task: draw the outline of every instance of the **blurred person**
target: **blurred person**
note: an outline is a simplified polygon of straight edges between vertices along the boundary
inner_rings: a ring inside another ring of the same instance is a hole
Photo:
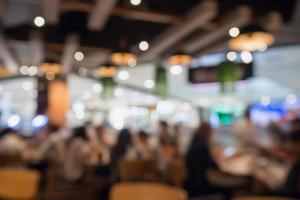
[[[172,144],[172,140],[169,132],[169,127],[168,123],[164,121],[160,121],[159,124],[159,141],[161,145],[170,145]]]
[[[274,141],[268,129],[257,125],[252,122],[251,119],[251,107],[247,107],[243,118],[238,120],[233,127],[233,133],[237,139],[239,143],[243,146],[250,147],[269,148],[273,146]]]
[[[284,185],[282,189],[282,194],[285,196],[291,197],[299,199],[300,197],[300,129],[296,130],[293,130],[290,134],[291,152],[293,153],[294,157],[294,161],[292,166],[290,169]]]
[[[169,127],[168,123],[164,121],[160,121],[159,124],[159,136],[158,155],[158,162],[159,168],[163,171],[165,171],[169,163],[171,162],[178,156],[178,152],[176,148],[175,143],[169,132]]]
[[[17,155],[21,156],[21,155],[26,148],[26,143],[24,140],[17,131],[10,128],[5,128],[7,129],[2,130],[0,134],[0,154],[7,155]]]
[[[119,133],[116,144],[114,146],[112,149],[111,153],[110,162],[110,166],[112,170],[116,170],[118,163],[121,159],[133,159],[136,157],[137,157],[134,151],[133,150],[133,141],[132,136],[129,130],[127,129],[122,129]]]
[[[62,164],[63,161],[65,157],[65,148],[66,150],[65,143],[67,138],[69,134],[62,128],[58,126],[50,124],[49,124],[46,129],[46,130],[41,133],[37,136],[40,144],[38,151],[34,153],[36,155],[31,155],[34,157],[39,160],[45,160],[49,161],[53,164],[58,165]]]
[[[105,165],[109,163],[110,155],[110,148],[105,138],[105,130],[104,126],[97,126],[95,129],[95,138],[88,138],[92,141],[90,141],[92,150],[91,158],[91,162],[95,165]]]
[[[209,145],[212,133],[212,129],[208,123],[202,123],[198,129],[195,132],[190,145],[187,152],[185,160],[188,175],[187,179],[185,183],[185,187],[191,197],[193,197],[210,194],[218,193],[222,193],[228,195],[229,191],[225,190],[227,189],[220,188],[210,183],[207,177],[207,172],[211,169],[217,168],[217,165],[212,156],[209,147]]]
[[[149,146],[148,135],[145,131],[139,131],[136,138],[135,147],[139,158],[142,159],[153,159],[154,157],[154,152],[150,145]]]
[[[63,170],[64,176],[68,181],[73,182],[78,182],[82,181],[84,174],[84,168],[85,168],[90,151],[90,147],[88,143],[88,140],[85,127],[78,127],[73,130],[73,134],[67,143],[66,153],[64,161],[64,165]]]

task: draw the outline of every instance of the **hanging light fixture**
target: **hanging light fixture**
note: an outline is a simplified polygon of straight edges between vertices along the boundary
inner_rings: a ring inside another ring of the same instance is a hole
[[[119,49],[118,49],[114,52],[111,55],[111,62],[117,65],[129,65],[127,64],[133,61],[131,60],[136,60],[137,58],[137,56],[129,51],[127,41],[123,39],[124,40],[121,40]]]
[[[189,55],[185,53],[181,52],[176,52],[178,53],[175,53],[168,57],[169,62],[174,65],[187,65],[192,61],[192,57]]]
[[[47,80],[54,80],[56,76],[62,73],[62,69],[60,64],[58,62],[51,60],[46,60],[45,62],[41,64],[41,70],[42,74],[44,74]]]
[[[100,66],[97,70],[98,73],[101,77],[102,89],[103,87],[102,93],[102,97],[106,99],[111,98],[113,95],[116,84],[114,80],[114,78],[117,74],[117,67],[109,63],[107,63],[105,64]]]
[[[105,64],[100,66],[97,70],[98,74],[102,77],[107,77],[105,78],[109,77],[111,78],[115,76],[116,76],[117,72],[117,68],[112,64],[108,63]]]
[[[229,48],[238,51],[262,51],[266,50],[269,46],[273,44],[275,40],[274,36],[270,33],[264,30],[261,26],[257,25],[250,25],[240,30],[240,33],[237,35],[231,35],[232,38],[230,39],[228,44]]]

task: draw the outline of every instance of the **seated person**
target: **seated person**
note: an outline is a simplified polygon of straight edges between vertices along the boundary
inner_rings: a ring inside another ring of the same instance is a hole
[[[284,196],[287,196],[295,198],[300,198],[300,130],[295,130],[291,132],[290,137],[291,145],[292,149],[291,149],[295,156],[295,160],[293,165],[289,172],[286,180],[282,190]]]
[[[218,167],[212,156],[209,149],[209,144],[212,132],[211,126],[207,123],[202,123],[195,133],[187,152],[185,160],[188,176],[185,185],[185,187],[191,197],[216,193],[222,193],[226,195],[229,193],[226,189],[220,188],[210,183],[207,177],[207,173],[209,169]]]
[[[76,183],[81,181],[83,177],[84,173],[84,169],[88,159],[90,152],[90,148],[87,137],[85,127],[74,128],[74,132],[73,134],[67,143],[65,157],[64,163],[63,170],[64,177],[67,181]]]
[[[137,136],[135,143],[135,148],[137,152],[138,156],[138,158],[143,159],[153,159],[154,157],[154,153],[151,148],[148,141],[148,134],[145,132],[144,131],[140,131]]]

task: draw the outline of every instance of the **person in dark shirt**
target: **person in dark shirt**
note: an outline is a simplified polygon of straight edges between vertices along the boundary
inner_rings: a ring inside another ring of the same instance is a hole
[[[209,141],[212,133],[212,129],[208,123],[202,123],[200,127],[196,131],[190,145],[186,155],[185,161],[188,174],[187,180],[185,184],[185,188],[188,192],[191,197],[219,193],[225,194],[227,197],[229,193],[226,189],[220,188],[210,183],[207,178],[207,174],[208,170],[213,168],[217,168],[217,165],[213,159],[211,154],[209,150]]]
[[[287,196],[300,199],[300,130],[295,130],[290,133],[290,138],[292,150],[295,156],[295,161],[290,171],[289,172],[283,188],[283,192],[285,196]]]

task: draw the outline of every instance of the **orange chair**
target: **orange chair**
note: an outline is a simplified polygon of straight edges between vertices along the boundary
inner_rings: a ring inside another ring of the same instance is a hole
[[[295,199],[280,197],[264,196],[249,196],[247,197],[239,197],[231,199],[233,200],[297,200]]]
[[[121,183],[116,185],[111,189],[110,196],[110,200],[188,200],[186,192],[179,188],[177,188],[157,183]]]
[[[38,193],[38,187],[40,178],[40,174],[37,172],[33,170],[21,169],[6,168],[4,169],[0,169],[0,198],[7,199],[27,199],[27,200],[36,198]]]
[[[118,165],[118,173],[120,177],[121,181],[137,181],[152,180],[156,178],[157,172],[157,168],[156,164],[154,160],[121,160]]]

